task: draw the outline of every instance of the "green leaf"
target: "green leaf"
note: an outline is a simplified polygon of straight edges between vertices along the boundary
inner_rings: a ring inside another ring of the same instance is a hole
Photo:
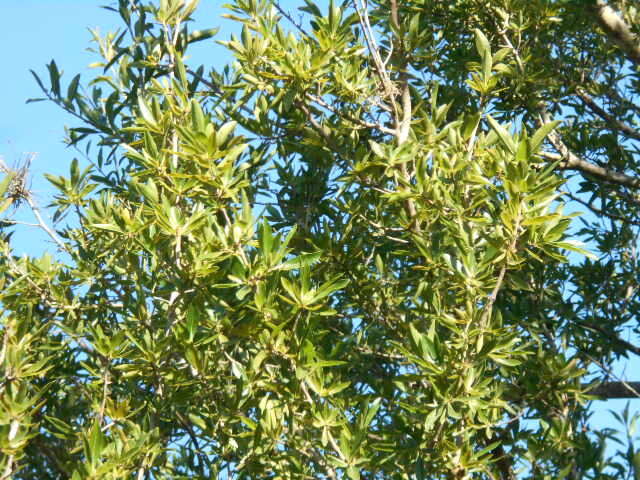
[[[142,97],[138,97],[138,104],[139,110],[143,118],[146,122],[152,126],[156,126],[156,120],[153,114],[146,103]]]
[[[332,396],[338,393],[347,388],[351,385],[351,381],[344,381],[346,382],[341,382],[333,385],[328,388],[325,389],[326,395],[324,396]]]
[[[3,212],[13,204],[13,198],[9,198],[0,203],[0,213],[2,213]]]
[[[54,60],[52,60],[47,66],[49,72],[50,78],[51,90],[54,96],[59,97],[60,95],[60,79],[61,75]]]
[[[587,257],[593,260],[597,259],[596,255],[583,248],[582,242],[577,241],[569,239],[561,242],[553,242],[550,244],[557,248],[569,250],[578,253]]]
[[[80,74],[77,74],[72,80],[69,85],[68,87],[67,94],[67,99],[68,101],[72,101],[76,97],[80,79]]]
[[[476,131],[478,125],[481,119],[481,113],[477,113],[465,116],[464,123],[462,129],[462,138],[466,141],[470,139],[472,134]]]
[[[107,442],[105,437],[101,430],[100,424],[98,421],[94,421],[91,429],[89,433],[88,444],[88,450],[87,454],[90,459],[91,463],[95,465],[100,459]]]
[[[230,135],[235,129],[238,122],[232,121],[226,123],[219,127],[216,136],[216,142],[219,148],[226,142]]]
[[[496,133],[500,139],[502,144],[508,149],[511,154],[515,155],[517,148],[515,143],[512,137],[507,130],[495,121],[491,116],[487,114],[486,117],[489,123],[492,128]]]
[[[545,124],[538,129],[533,135],[530,139],[530,151],[533,153],[537,153],[541,146],[544,140],[562,121],[557,120]]]
[[[372,141],[374,140],[369,140],[369,144],[373,153],[377,156],[381,158],[386,158],[386,155],[381,145],[376,142]]]
[[[481,57],[491,56],[491,49],[490,44],[488,40],[484,34],[479,29],[475,29],[474,32],[476,46],[477,50]]]
[[[12,181],[15,177],[15,173],[11,172],[7,172],[5,176],[0,183],[0,197],[3,197],[6,193],[8,188]]]
[[[262,223],[261,236],[261,248],[265,257],[269,257],[271,253],[273,245],[273,236],[271,228],[268,222],[265,219]]]
[[[343,288],[350,282],[346,279],[341,279],[338,277],[334,277],[333,279],[327,282],[322,285],[317,289],[313,298],[313,303],[314,303]]]
[[[380,408],[381,404],[382,398],[377,398],[370,404],[366,410],[365,416],[363,422],[363,428],[368,428],[375,417]]]
[[[205,421],[199,416],[189,412],[188,416],[191,422],[203,431],[207,430],[207,425]]]
[[[555,222],[563,217],[558,214],[551,214],[547,215],[533,217],[529,217],[522,221],[522,225],[525,226],[535,225],[539,225],[551,222]]]
[[[316,263],[322,256],[322,252],[314,252],[312,253],[305,253],[298,256],[294,258],[290,259],[283,263],[272,268],[272,270],[286,271],[302,269],[303,268],[308,267]]]
[[[98,229],[110,231],[118,233],[123,233],[121,228],[114,224],[106,224],[102,223],[104,224],[91,224],[90,226]]]
[[[355,466],[351,466],[346,469],[346,471],[347,475],[350,480],[360,480],[361,477],[359,468]]]
[[[208,28],[210,29],[197,30],[190,33],[188,37],[187,42],[190,44],[202,41],[207,40],[217,35],[219,28]]]

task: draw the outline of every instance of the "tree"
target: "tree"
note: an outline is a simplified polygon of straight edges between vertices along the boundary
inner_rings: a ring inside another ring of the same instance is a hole
[[[71,161],[69,177],[47,176],[56,189],[51,225],[30,196],[26,167],[4,169],[2,212],[0,395],[0,478],[40,479],[285,478],[411,479],[622,478],[640,474],[640,456],[633,446],[637,417],[627,409],[616,414],[626,429],[625,450],[612,456],[604,451],[613,430],[590,431],[590,400],[638,396],[639,385],[611,378],[614,361],[639,354],[637,241],[640,167],[638,160],[639,25],[635,8],[622,1],[501,0],[304,2],[297,15],[275,0],[234,0],[227,16],[242,25],[242,34],[223,41],[238,61],[221,69],[188,63],[190,45],[215,37],[216,30],[190,31],[197,0],[120,0],[111,9],[123,19],[121,31],[95,38],[100,71],[88,84],[75,75],[65,86],[55,61],[48,64],[48,82],[33,74],[47,97],[79,120],[68,132],[68,144],[84,158]],[[12,211],[26,203],[57,250],[36,259],[11,253]],[[565,204],[578,202],[588,213],[566,213]]]

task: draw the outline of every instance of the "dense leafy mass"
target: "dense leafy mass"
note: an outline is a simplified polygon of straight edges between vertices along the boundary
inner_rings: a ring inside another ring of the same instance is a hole
[[[279,4],[274,0],[234,0],[226,17],[238,23],[238,35],[217,38],[215,29],[192,31],[197,0],[121,0],[110,7],[123,20],[120,32],[95,37],[97,74],[89,82],[63,77],[53,61],[46,75],[34,74],[46,97],[77,118],[67,140],[77,152],[68,177],[47,176],[56,189],[50,222],[28,191],[27,168],[3,168],[0,271],[0,479],[481,479],[640,478],[640,456],[634,446],[636,419],[628,408],[616,414],[624,431],[616,454],[612,430],[591,431],[589,403],[595,398],[637,397],[637,384],[617,382],[610,372],[615,361],[639,354],[637,233],[640,178],[638,147],[640,20],[631,2],[536,0],[365,0]],[[11,241],[14,208],[29,208],[52,241],[51,253],[41,257],[15,256]],[[236,57],[231,65],[192,65],[187,58],[193,43],[221,41]]]

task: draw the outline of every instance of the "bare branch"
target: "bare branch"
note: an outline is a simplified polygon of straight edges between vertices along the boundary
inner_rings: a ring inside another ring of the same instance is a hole
[[[56,232],[50,227],[47,224],[44,220],[37,205],[33,200],[30,194],[25,196],[25,200],[28,204],[37,220],[39,225],[41,229],[45,231],[54,242],[59,246],[62,251],[67,251],[67,247],[58,236]]]
[[[565,195],[575,202],[579,203],[584,206],[597,215],[606,217],[610,219],[615,220],[632,225],[640,226],[640,221],[631,219],[624,216],[608,212],[600,208],[596,207],[591,203],[585,201],[574,195],[570,193],[566,193]]]
[[[637,346],[619,337],[613,332],[611,332],[595,324],[588,322],[575,322],[576,324],[597,332],[603,335],[608,339],[625,348],[625,350],[634,354],[640,356],[640,347]]]
[[[15,456],[10,454],[7,458],[6,462],[6,466],[5,470],[1,476],[0,475],[0,480],[8,480],[13,477],[14,470],[14,466]]]
[[[634,35],[629,26],[620,15],[603,0],[597,0],[596,5],[594,8],[597,22],[609,38],[620,47],[629,59],[631,61],[637,65],[640,65],[640,45],[636,36]]]
[[[381,58],[372,28],[369,20],[366,0],[362,0],[362,5],[359,0],[353,0],[354,6],[358,16],[361,27],[365,36],[365,39],[374,64],[374,69],[383,87],[386,96],[392,107],[396,124],[399,120],[398,108],[395,100],[396,90],[386,70],[385,65]]]
[[[204,465],[206,464],[210,472],[214,471],[212,463],[200,447],[197,436],[190,422],[178,411],[175,412],[179,422],[183,427],[186,431],[195,449],[195,454],[199,457],[200,461],[199,469],[202,475],[204,475]]]
[[[47,233],[50,238],[64,251],[68,251],[66,246],[51,227],[49,227],[42,216],[38,206],[33,199],[27,184],[28,180],[29,167],[35,155],[31,155],[20,168],[14,169],[8,167],[0,157],[0,172],[14,176],[11,183],[12,196],[16,205],[21,201],[25,201],[31,209],[38,222],[37,226]]]
[[[640,382],[631,382],[617,381],[615,382],[609,382],[601,384],[590,390],[587,394],[597,396],[604,400],[617,399],[640,398]]]
[[[401,66],[399,64],[401,89],[401,113],[402,117],[396,119],[397,137],[398,145],[404,144],[408,138],[410,128],[412,113],[412,105],[410,93],[409,78],[407,70],[408,59],[403,42],[398,9],[397,0],[391,0],[391,22],[399,37],[399,55],[401,59]]]
[[[581,88],[578,88],[576,93],[586,106],[587,105],[591,111],[607,122],[608,126],[613,128],[619,131],[625,135],[636,140],[640,140],[640,132],[628,125],[615,118],[598,105],[594,99],[585,91]]]
[[[552,161],[561,161],[559,168],[566,170],[575,170],[583,172],[605,181],[636,189],[640,187],[640,178],[635,177],[598,166],[579,157],[572,152],[565,146],[563,148],[555,145],[561,152],[561,154],[556,154],[549,152],[541,152],[540,154],[542,157]]]
[[[313,116],[311,110],[305,105],[301,102],[297,102],[297,106],[305,113],[314,130],[324,139],[326,143],[336,151],[337,149],[328,129],[322,126]]]
[[[559,168],[569,170],[577,170],[588,174],[605,181],[625,186],[631,188],[640,188],[640,178],[632,176],[599,166],[585,160],[579,157],[570,150],[562,140],[559,134],[555,130],[549,133],[548,138],[551,143],[559,153],[541,152],[542,157],[555,162],[560,161]],[[541,115],[540,124],[550,122],[549,114],[544,110]]]
[[[311,38],[308,32],[304,29],[300,23],[295,21],[292,16],[289,12],[283,9],[278,1],[273,1],[272,4],[281,15],[285,18],[302,34],[306,37]]]
[[[396,131],[378,123],[369,122],[359,118],[353,117],[343,112],[337,110],[331,105],[324,101],[321,97],[308,93],[306,95],[309,100],[314,102],[334,114],[359,125],[366,128],[375,129],[387,134],[395,135]]]
[[[614,382],[605,382],[600,384],[596,384],[594,389],[590,386],[583,385],[587,393],[600,396],[601,399],[630,398],[640,398],[640,393],[637,392],[640,390],[640,382],[628,382],[623,380],[604,364],[590,355],[585,353],[584,355],[588,358],[610,377],[618,380]]]
[[[358,15],[360,24],[365,36],[366,42],[374,63],[374,69],[382,84],[387,98],[392,105],[395,128],[394,135],[399,146],[405,143],[409,135],[412,116],[412,107],[409,83],[409,75],[406,68],[407,60],[403,53],[402,38],[400,38],[400,54],[403,63],[400,67],[400,92],[392,81],[386,68],[386,63],[382,60],[369,19],[366,0],[353,0],[354,7]],[[404,203],[404,208],[411,223],[411,229],[416,233],[420,231],[417,219],[417,212],[414,201],[409,198]],[[398,33],[400,27],[397,4],[396,0],[392,0],[391,7],[392,24]],[[409,174],[405,163],[399,166],[405,182],[409,183]],[[397,106],[396,96],[399,92],[401,96],[401,107]]]

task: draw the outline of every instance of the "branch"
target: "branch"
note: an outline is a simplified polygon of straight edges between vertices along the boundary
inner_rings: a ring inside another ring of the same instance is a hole
[[[640,393],[637,392],[640,390],[640,382],[628,382],[623,380],[618,376],[609,368],[601,362],[588,354],[585,354],[588,359],[598,366],[601,370],[607,374],[607,378],[612,377],[618,381],[610,382],[605,382],[591,386],[587,385],[583,385],[583,387],[587,393],[591,390],[591,394],[602,397],[601,400],[628,398],[640,398]],[[590,389],[595,386],[593,390]]]
[[[367,8],[366,0],[362,0],[362,6],[360,3],[361,0],[353,0],[354,7],[358,16],[360,25],[363,31],[368,48],[374,63],[374,69],[379,78],[385,92],[385,94],[393,109],[394,119],[397,123],[399,118],[398,109],[395,99],[396,89],[387,72],[384,63],[381,59],[374,33],[370,23]]]
[[[560,169],[581,171],[588,174],[605,181],[636,189],[640,187],[640,179],[632,176],[601,167],[578,157],[567,149],[565,153],[560,155],[542,151],[541,156],[550,160],[555,161],[563,160],[560,165]]]
[[[597,332],[603,335],[608,339],[613,341],[623,347],[629,352],[633,353],[640,356],[640,348],[625,340],[619,337],[612,332],[610,332],[599,326],[591,323],[585,322],[574,322],[575,324]]]
[[[289,12],[285,11],[281,6],[278,1],[273,1],[273,5],[280,14],[285,18],[302,34],[308,38],[312,38],[303,27],[300,23],[295,21]]]
[[[187,432],[188,435],[195,448],[196,454],[200,460],[199,465],[200,474],[204,475],[204,465],[206,464],[210,472],[214,471],[213,467],[209,459],[205,453],[200,448],[197,436],[194,431],[189,421],[178,411],[176,411],[176,416],[179,422]]]
[[[409,75],[407,71],[407,60],[405,55],[402,59],[403,63],[400,67],[400,81],[401,107],[399,108],[396,101],[398,89],[391,79],[386,68],[386,64],[382,61],[374,33],[369,20],[366,0],[352,0],[371,55],[373,59],[374,69],[382,84],[387,98],[390,102],[393,110],[393,117],[395,125],[394,135],[399,147],[407,141],[409,135],[412,115],[412,107],[409,83]],[[404,202],[404,208],[410,221],[410,228],[415,233],[419,234],[420,230],[417,219],[417,212],[414,201],[410,198]],[[391,0],[391,22],[400,37],[401,55],[403,55],[402,38],[399,21],[397,1]],[[400,169],[406,183],[410,183],[410,177],[405,163],[402,163]]]
[[[8,480],[12,478],[14,471],[14,464],[15,456],[13,455],[9,455],[7,456],[6,467],[4,473],[0,476],[0,480]]]
[[[577,170],[588,174],[602,180],[635,189],[640,188],[640,178],[622,173],[602,167],[587,161],[579,157],[568,148],[557,132],[554,130],[549,133],[548,138],[551,143],[560,154],[556,154],[549,152],[540,152],[540,156],[554,162],[560,162],[559,168],[569,170]],[[539,124],[542,125],[551,121],[548,113],[543,107],[539,119]]]
[[[575,170],[583,172],[602,180],[635,189],[640,188],[640,178],[635,177],[599,166],[583,159],[572,153],[561,140],[557,134],[553,133],[549,135],[549,139],[554,146],[561,154],[556,154],[549,152],[541,152],[540,155],[545,158],[554,162],[561,161],[560,168],[567,170]]]
[[[108,368],[109,364],[107,359],[101,355],[103,364],[102,367],[104,368],[103,375],[103,384],[102,399],[98,416],[101,425],[104,421],[105,411],[109,393],[110,377],[109,369]]]
[[[588,391],[588,394],[600,397],[601,400],[618,399],[625,399],[640,398],[640,382],[632,382],[616,381],[614,382],[609,382],[598,385],[594,388]]]
[[[622,17],[603,0],[597,0],[596,6],[592,8],[595,12],[597,22],[609,38],[620,47],[629,59],[631,61],[637,65],[640,65],[640,47],[638,40]]]
[[[504,480],[516,480],[517,478],[513,469],[513,459],[505,451],[501,442],[497,447],[493,449],[492,453],[494,456],[496,464],[500,472],[501,478]]]
[[[402,117],[396,119],[397,137],[398,145],[404,144],[408,138],[410,128],[412,113],[412,105],[409,84],[409,75],[407,71],[408,57],[405,51],[402,37],[403,33],[401,29],[398,10],[397,0],[391,0],[391,22],[399,37],[401,63],[400,67],[401,99],[401,111]]]
[[[379,123],[370,122],[350,115],[346,113],[339,111],[322,99],[322,98],[312,94],[308,93],[306,95],[307,99],[318,104],[319,105],[339,117],[357,124],[365,128],[376,129],[386,134],[395,135],[396,131],[385,126]]]
[[[499,272],[494,288],[489,296],[480,322],[481,328],[485,328],[487,323],[490,319],[494,305],[503,283],[508,267],[508,256],[516,250],[521,224],[520,225],[521,217],[517,218],[514,230],[514,236],[509,245],[505,257],[504,263]]]
[[[625,135],[636,140],[640,140],[640,132],[628,125],[615,118],[598,105],[592,97],[585,91],[581,88],[578,88],[576,93],[585,104],[597,115],[607,122],[607,126],[615,129],[621,132]]]
[[[630,219],[624,216],[608,212],[600,208],[594,206],[590,203],[583,200],[577,197],[570,193],[566,193],[565,195],[575,202],[579,203],[587,208],[595,214],[599,216],[607,217],[607,218],[629,224],[630,225],[640,226],[640,221]]]
[[[37,436],[34,440],[33,444],[41,454],[43,454],[47,457],[51,464],[56,470],[59,476],[63,479],[67,479],[71,477],[71,475],[62,461],[61,456],[58,452],[54,451],[43,441],[39,438]]]
[[[68,251],[66,246],[58,236],[53,229],[48,226],[41,215],[38,207],[32,199],[30,194],[26,194],[24,198],[28,204],[37,220],[39,225],[41,229],[45,231],[49,236],[59,247],[63,251]]]
[[[401,62],[400,68],[401,100],[401,113],[402,117],[396,119],[397,137],[397,142],[399,146],[403,145],[408,139],[410,131],[412,116],[412,105],[409,80],[409,74],[407,70],[408,58],[404,48],[403,35],[400,25],[398,10],[397,0],[391,0],[391,20],[399,38]],[[405,209],[411,222],[410,229],[416,233],[420,233],[420,228],[417,219],[417,211],[413,199],[407,199],[405,203]],[[410,183],[410,176],[405,162],[401,163],[401,171],[406,182]]]
[[[295,102],[299,109],[304,112],[313,129],[324,139],[327,144],[333,151],[338,152],[339,150],[337,146],[331,137],[330,133],[327,128],[323,127],[314,117],[310,109],[305,105],[301,102]]]

